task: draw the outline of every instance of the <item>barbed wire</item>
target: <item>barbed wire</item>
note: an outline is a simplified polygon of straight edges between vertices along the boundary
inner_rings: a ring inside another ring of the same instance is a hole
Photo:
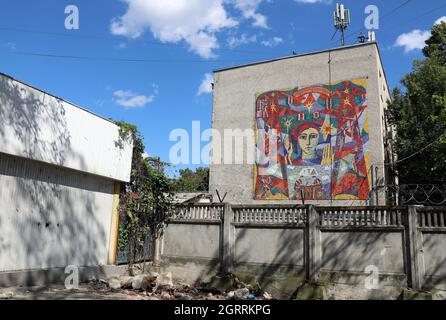
[[[407,185],[382,185],[373,187],[370,193],[376,193],[377,197],[385,197],[386,204],[414,205],[437,206],[446,205],[446,185],[424,184],[409,184]],[[382,199],[376,199],[377,201]]]

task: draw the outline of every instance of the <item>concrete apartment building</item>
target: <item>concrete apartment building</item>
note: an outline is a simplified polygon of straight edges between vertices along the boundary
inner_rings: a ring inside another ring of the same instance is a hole
[[[390,94],[377,42],[360,44],[305,54],[291,56],[214,71],[214,88],[212,126],[219,134],[213,136],[213,151],[210,167],[210,191],[216,200],[216,189],[220,195],[227,194],[225,201],[236,204],[301,204],[303,199],[306,204],[351,206],[371,204],[385,204],[385,197],[372,191],[373,186],[393,183],[387,164],[392,158],[390,141],[392,130],[387,127],[384,114]],[[237,145],[236,140],[243,145],[243,157]]]
[[[118,126],[109,121],[68,102],[0,73],[0,272],[58,268],[64,268],[69,265],[82,266],[106,265],[114,263],[116,255],[119,191],[121,182],[129,182],[132,153],[132,142],[120,135]]]

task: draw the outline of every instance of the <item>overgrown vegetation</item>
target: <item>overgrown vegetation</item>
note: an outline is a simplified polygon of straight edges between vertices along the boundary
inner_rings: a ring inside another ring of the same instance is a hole
[[[121,189],[119,209],[120,213],[120,225],[118,246],[120,250],[127,253],[129,265],[129,272],[133,276],[133,265],[137,262],[141,261],[145,263],[148,252],[148,241],[152,241],[152,259],[153,264],[157,264],[155,252],[158,250],[155,240],[160,238],[173,210],[173,194],[174,186],[172,180],[167,177],[165,173],[165,167],[167,164],[162,162],[157,158],[143,158],[143,154],[145,149],[142,137],[135,126],[124,122],[115,122],[120,128],[121,139],[133,139],[133,150],[130,182],[123,185]]]
[[[433,26],[431,37],[426,42],[426,46],[423,51],[426,58],[422,61],[418,60],[414,61],[413,71],[402,79],[402,83],[405,88],[404,92],[396,88],[393,92],[393,100],[389,107],[387,116],[390,124],[397,126],[396,150],[399,160],[407,159],[396,164],[401,184],[409,184],[414,183],[419,184],[446,183],[446,22]]]

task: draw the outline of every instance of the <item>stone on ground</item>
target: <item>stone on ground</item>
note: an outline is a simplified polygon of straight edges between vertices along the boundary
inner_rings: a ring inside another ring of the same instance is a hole
[[[134,277],[133,276],[132,283],[132,288],[135,290],[146,290],[150,289],[153,285],[156,279],[150,274],[141,274]]]
[[[108,280],[108,285],[111,289],[116,290],[122,289],[121,288],[121,280],[117,278],[112,278]]]
[[[172,274],[172,273],[170,272],[166,273],[160,273],[156,279],[156,288],[161,287],[173,287]]]

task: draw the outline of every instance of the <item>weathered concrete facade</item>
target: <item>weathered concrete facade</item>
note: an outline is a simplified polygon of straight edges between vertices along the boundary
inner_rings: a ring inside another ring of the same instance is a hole
[[[390,96],[377,44],[368,42],[367,44],[358,45],[296,56],[215,71],[214,76],[214,90],[212,127],[220,133],[221,139],[213,139],[213,149],[223,151],[213,153],[210,166],[210,192],[215,195],[217,189],[221,195],[227,193],[226,201],[240,204],[285,203],[296,203],[296,200],[255,200],[254,180],[255,174],[255,165],[249,163],[248,158],[253,156],[252,142],[244,139],[244,154],[242,163],[228,164],[225,160],[225,146],[230,140],[224,136],[224,129],[241,130],[236,136],[243,139],[244,130],[256,131],[256,97],[263,92],[299,87],[303,88],[320,84],[332,84],[359,79],[364,79],[367,88],[368,150],[369,154],[367,169],[370,187],[379,184],[391,183],[384,164],[390,160],[390,149],[386,142],[388,129],[385,124],[384,111]],[[326,205],[361,205],[370,204],[369,200],[364,199],[358,200],[353,199],[343,200],[330,199],[326,200],[305,201],[309,204]],[[384,197],[380,197],[379,204],[384,204]],[[235,142],[231,151],[235,152]]]
[[[333,283],[355,285],[369,292],[387,287],[425,289],[435,288],[444,290],[446,286],[446,250],[444,244],[446,240],[446,208],[442,207],[327,207],[285,205],[257,205],[197,204],[180,207],[179,213],[168,226],[160,247],[163,268],[174,273],[178,279],[193,282],[207,281],[219,271],[230,272],[253,283],[257,281],[273,292],[291,295],[303,280],[320,280]]]
[[[0,271],[27,270],[55,268],[63,268],[69,265],[82,266],[104,265],[114,262],[116,251],[119,191],[120,182],[129,181],[132,151],[132,143],[121,137],[118,126],[77,106],[4,75],[0,76]]]

